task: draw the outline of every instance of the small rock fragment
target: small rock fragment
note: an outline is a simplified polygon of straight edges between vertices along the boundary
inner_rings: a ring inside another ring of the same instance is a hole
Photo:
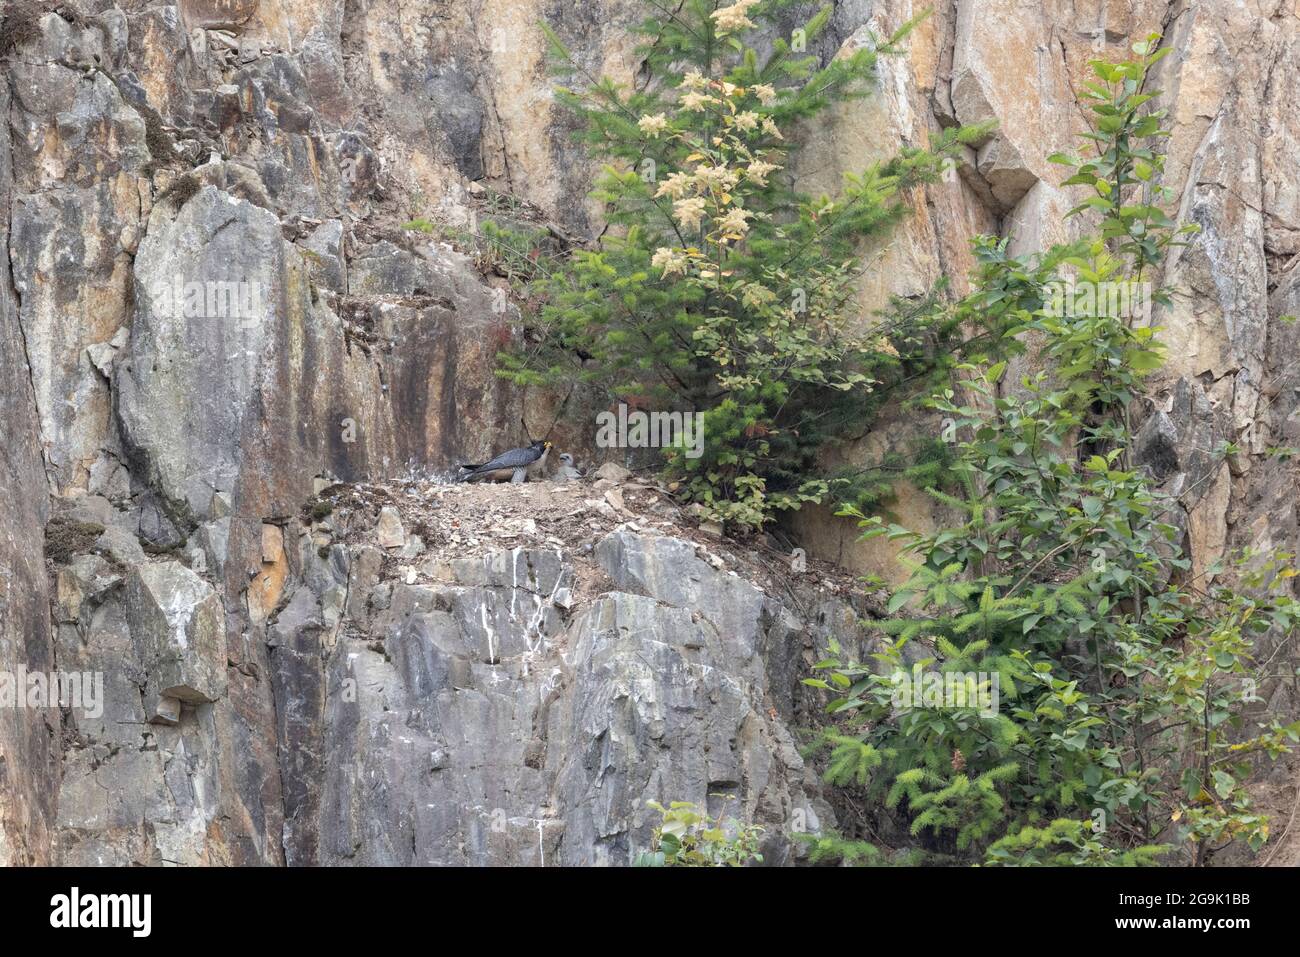
[[[626,481],[632,474],[629,470],[613,462],[606,462],[598,468],[594,474],[596,479],[602,479],[616,483],[620,483]]]
[[[384,548],[402,548],[406,543],[406,534],[397,510],[391,506],[385,506],[381,510],[376,532],[378,544]]]
[[[178,699],[167,696],[160,696],[158,700],[153,713],[149,718],[149,723],[173,726],[179,724],[180,719],[181,703]]]

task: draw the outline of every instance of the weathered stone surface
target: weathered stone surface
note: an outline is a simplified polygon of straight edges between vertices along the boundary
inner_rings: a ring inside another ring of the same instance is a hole
[[[685,541],[617,532],[596,549],[603,567],[619,589],[573,605],[574,557],[563,551],[514,548],[444,563],[442,584],[392,584],[391,598],[362,638],[345,637],[331,645],[316,594],[300,589],[271,632],[286,802],[286,855],[291,863],[420,864],[628,864],[648,844],[652,822],[644,802],[669,795],[714,807],[716,794],[735,795],[737,816],[771,825],[767,853],[774,864],[791,856],[785,825],[797,807],[805,821],[831,819],[812,774],[805,767],[788,729],[797,677],[790,661],[804,650],[790,613],[749,583],[710,568]]]
[[[182,0],[180,5],[183,18],[192,26],[206,28],[235,28],[249,20],[258,10],[260,0]]]
[[[594,478],[610,482],[619,483],[627,480],[632,474],[629,470],[614,462],[605,462],[598,468],[593,473]]]
[[[282,835],[287,865],[317,863],[320,823],[319,810],[322,797],[319,787],[325,765],[324,741],[324,709],[326,693],[322,640],[325,630],[317,600],[309,589],[300,589],[270,631],[271,675],[276,701],[277,735],[283,784],[284,830]]]
[[[343,247],[344,230],[341,220],[331,220],[316,228],[301,244],[307,250],[313,280],[321,286],[341,294],[347,292],[347,264]]]
[[[406,533],[402,525],[400,517],[396,510],[390,507],[386,507],[381,510],[379,521],[376,530],[376,539],[380,547],[389,549],[400,548],[406,544]]]
[[[175,219],[164,223],[160,206],[137,255],[135,283],[136,313],[131,329],[130,357],[122,366],[117,381],[122,434],[173,509],[198,518],[207,518],[214,492],[232,492],[238,477],[245,420],[257,395],[261,359],[285,296],[283,242],[276,217],[208,185],[182,207]]]
[[[159,698],[153,714],[147,719],[152,723],[169,725],[173,726],[180,723],[181,705],[180,699],[164,696]]]
[[[976,167],[1003,211],[1012,210],[1036,182],[1056,183],[1061,177],[1045,158],[1055,151],[1074,148],[1073,134],[1082,128],[1062,48],[1054,36],[1055,11],[1034,0],[964,0],[956,5],[950,98],[956,120],[969,125],[995,119],[1000,126],[978,149]],[[1023,95],[1026,88],[1034,88],[1034,96]]]
[[[49,480],[56,491],[87,490],[110,445],[111,400],[107,377],[90,350],[109,348],[130,318],[130,257],[122,238],[140,230],[140,174],[150,158],[144,119],[107,74],[81,70],[107,58],[102,33],[92,26],[79,28],[52,14],[41,19],[43,56],[31,55],[10,58],[15,99],[6,111],[6,139],[12,129],[14,194],[3,215],[12,232],[8,249],[40,418]]]
[[[20,665],[32,670],[48,670],[54,663],[48,589],[41,546],[48,509],[47,488],[41,464],[40,432],[30,366],[19,322],[18,303],[14,300],[8,255],[0,255],[0,384],[0,486],[6,491],[0,504],[0,669],[13,674]],[[0,866],[51,863],[59,766],[58,715],[42,709],[0,708]],[[10,249],[9,216],[13,177],[8,123],[0,123],[0,250]],[[8,84],[0,84],[0,116],[8,116],[10,103]]]
[[[217,701],[226,692],[226,656],[224,616],[216,593],[209,584],[184,566],[174,562],[160,562],[138,566],[127,581],[126,592],[127,616],[138,657],[147,677],[149,696],[168,697],[195,704]]]

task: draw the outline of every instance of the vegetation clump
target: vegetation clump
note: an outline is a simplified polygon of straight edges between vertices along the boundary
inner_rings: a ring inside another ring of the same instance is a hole
[[[45,556],[56,564],[66,564],[77,555],[88,553],[105,530],[104,526],[96,523],[80,522],[60,517],[50,519],[45,531]]]
[[[699,415],[705,440],[699,449],[679,441],[664,450],[664,468],[684,499],[737,530],[760,528],[782,511],[855,494],[848,479],[831,474],[822,463],[829,447],[862,435],[876,410],[898,387],[950,366],[963,344],[962,314],[901,304],[888,316],[862,316],[855,300],[865,242],[885,236],[909,211],[911,190],[939,178],[964,144],[983,134],[983,129],[948,129],[925,149],[909,147],[848,177],[839,195],[806,196],[795,187],[792,165],[816,118],[834,104],[866,96],[880,57],[894,54],[913,25],[824,65],[801,51],[826,28],[832,9],[827,6],[790,39],[776,38],[765,56],[740,39],[789,4],[748,0],[723,7],[709,0],[688,0],[673,12],[663,7],[638,28],[649,83],[632,89],[588,75],[549,32],[560,71],[581,81],[581,89],[560,89],[559,96],[579,118],[581,139],[606,166],[596,188],[609,228],[597,247],[577,250],[538,279],[540,307],[531,317],[522,348],[502,351],[500,374],[523,386],[588,387],[615,405]]]
[[[940,390],[929,404],[947,419],[953,438],[955,491],[931,490],[960,520],[929,533],[911,530],[849,508],[869,534],[902,544],[912,572],[890,600],[885,639],[870,661],[851,661],[835,645],[809,684],[836,692],[828,708],[834,721],[815,746],[828,756],[827,778],[881,803],[934,859],[1000,865],[1130,865],[1168,862],[1201,865],[1236,841],[1258,850],[1269,837],[1269,821],[1253,808],[1248,785],[1261,763],[1286,754],[1300,737],[1300,720],[1265,712],[1259,690],[1268,677],[1255,657],[1261,643],[1277,648],[1292,638],[1300,607],[1292,593],[1292,555],[1249,553],[1195,575],[1168,517],[1178,505],[1160,494],[1132,453],[1131,412],[1141,395],[1144,376],[1162,363],[1157,330],[1110,307],[1111,297],[1095,296],[1089,308],[1062,309],[1053,294],[1068,276],[1077,284],[1142,283],[1193,227],[1176,228],[1159,207],[1171,197],[1158,183],[1164,159],[1152,146],[1165,134],[1144,90],[1150,68],[1167,52],[1154,36],[1134,47],[1136,58],[1120,63],[1096,62],[1085,100],[1096,118],[1095,156],[1052,156],[1074,172],[1067,182],[1093,192],[1075,212],[1092,211],[1100,221],[1096,236],[1023,260],[1008,260],[982,275],[973,301],[997,288],[1000,307],[1018,319],[1008,334],[1034,332],[1050,362],[1045,372],[1008,383],[1006,361],[963,364],[960,387]],[[919,676],[956,678],[965,698],[900,696]],[[846,841],[856,859],[869,855]]]

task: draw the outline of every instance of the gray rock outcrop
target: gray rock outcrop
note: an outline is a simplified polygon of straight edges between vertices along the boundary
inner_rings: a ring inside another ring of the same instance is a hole
[[[802,760],[791,731],[794,670],[771,659],[791,647],[801,659],[812,634],[754,585],[704,564],[687,541],[615,530],[595,548],[597,567],[617,588],[576,603],[574,555],[564,549],[514,547],[424,568],[446,578],[369,582],[368,621],[345,617],[332,629],[324,624],[324,595],[300,589],[272,630],[272,655],[286,805],[286,861],[291,864],[444,865],[630,864],[649,844],[653,817],[648,800],[687,800],[767,827],[766,856],[772,864],[792,861],[791,821],[820,822],[829,814],[817,776]],[[344,578],[320,568],[317,587]],[[689,595],[674,583],[690,580]]]

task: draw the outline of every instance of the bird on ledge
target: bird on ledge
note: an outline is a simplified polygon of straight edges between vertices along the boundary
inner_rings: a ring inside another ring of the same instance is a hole
[[[559,482],[574,482],[580,480],[584,474],[576,465],[574,458],[569,452],[559,454],[559,465],[554,476],[555,480]]]
[[[522,483],[541,474],[552,445],[549,441],[537,440],[527,446],[509,450],[482,464],[462,464],[461,468],[468,472],[460,478],[460,482],[485,481],[502,481],[508,479],[513,484]]]

